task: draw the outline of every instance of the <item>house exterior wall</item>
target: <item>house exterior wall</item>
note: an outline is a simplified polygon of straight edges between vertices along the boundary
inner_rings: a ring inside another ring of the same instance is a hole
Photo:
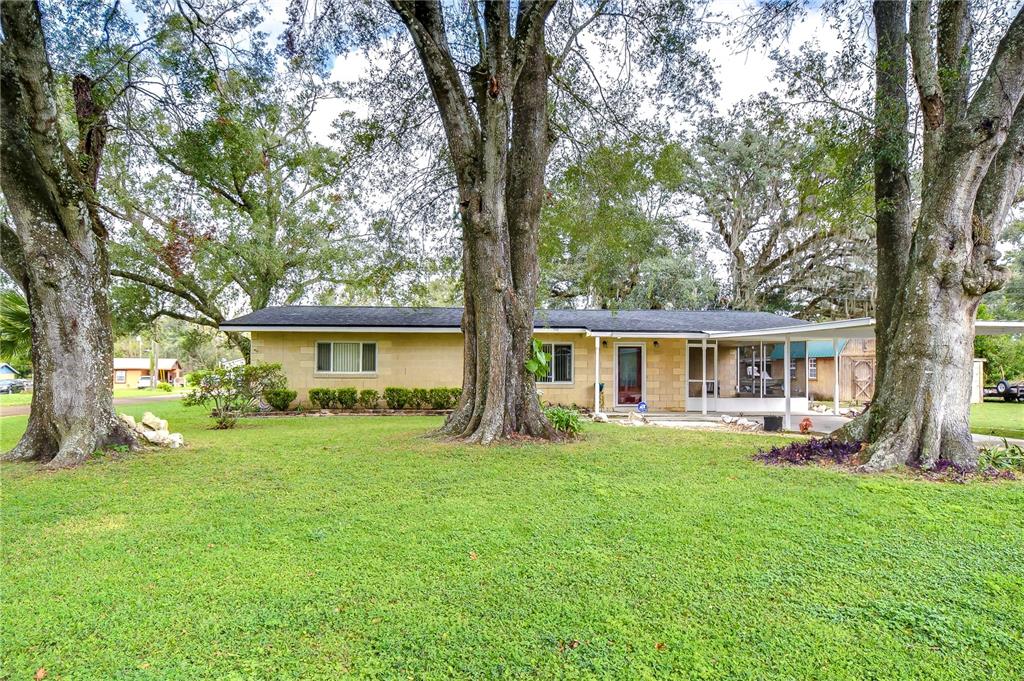
[[[113,388],[136,388],[140,377],[144,375],[148,375],[148,370],[145,371],[136,369],[127,369],[123,370],[115,370],[113,373]],[[118,382],[118,376],[122,371],[126,380]]]
[[[462,385],[463,343],[461,333],[322,333],[316,332],[252,331],[252,362],[281,363],[289,388],[298,391],[300,402],[308,404],[308,390],[319,387],[336,388],[340,387],[371,388],[382,392],[387,387],[427,388],[436,387],[456,387]],[[603,339],[599,357],[601,380],[605,385],[602,409],[611,410],[615,407],[614,363],[615,347],[623,345],[639,345],[645,349],[645,397],[651,411],[685,411],[684,387],[686,342],[682,339]],[[595,339],[584,334],[542,333],[537,337],[546,343],[571,343],[573,347],[573,381],[563,384],[538,383],[542,402],[593,408]],[[377,370],[371,374],[361,375],[322,374],[315,371],[315,345],[319,341],[377,342]]]
[[[112,374],[112,384],[114,388],[136,388],[141,377],[146,376],[150,373],[148,369],[126,369],[122,370],[114,370]],[[177,369],[162,369],[158,371],[158,381],[176,384],[180,383],[181,377],[181,372]],[[120,382],[117,380],[118,376],[123,371],[125,380]]]

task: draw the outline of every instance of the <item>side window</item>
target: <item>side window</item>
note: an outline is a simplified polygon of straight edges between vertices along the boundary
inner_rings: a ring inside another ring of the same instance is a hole
[[[808,359],[808,371],[810,379],[815,380],[817,379],[817,365],[816,360],[817,358],[812,357]]]
[[[316,372],[323,373],[343,373],[347,374],[364,373],[374,373],[377,369],[377,342],[316,342]]]
[[[571,383],[573,379],[573,348],[572,344],[547,343],[542,345],[542,350],[551,356],[548,372],[544,378],[538,381],[542,383]]]
[[[115,372],[115,383],[122,383],[120,384],[126,383],[126,372],[123,370],[119,370]]]

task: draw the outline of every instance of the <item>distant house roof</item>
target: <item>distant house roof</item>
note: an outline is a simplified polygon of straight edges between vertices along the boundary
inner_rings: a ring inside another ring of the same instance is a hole
[[[151,361],[149,357],[133,357],[129,358],[115,357],[113,360],[113,368],[116,370],[143,370],[147,371],[150,369]],[[171,370],[182,368],[177,358],[158,358],[158,370]]]
[[[803,325],[807,322],[769,313],[726,310],[542,310],[535,312],[535,329],[567,329],[614,333],[681,333],[735,332]],[[446,307],[423,307],[281,306],[265,308],[223,323],[219,327],[226,331],[322,329],[389,328],[457,331],[460,327],[462,308]]]
[[[0,364],[0,373],[8,373],[16,375],[22,375],[13,366],[5,362]]]
[[[808,341],[806,343],[810,358],[834,358],[832,341]],[[791,359],[803,359],[805,356],[805,342],[801,341],[791,343]],[[784,344],[775,343],[770,359],[775,360],[782,360],[784,357]],[[841,353],[848,342],[844,339],[839,341],[837,350]]]

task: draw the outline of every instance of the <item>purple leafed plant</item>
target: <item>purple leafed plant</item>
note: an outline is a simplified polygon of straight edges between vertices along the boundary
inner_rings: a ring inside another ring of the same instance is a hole
[[[832,438],[815,438],[804,441],[799,441],[791,443],[783,447],[773,447],[766,451],[761,449],[753,458],[768,464],[777,465],[785,464],[800,465],[824,461],[828,461],[838,464],[847,464],[861,448],[862,442],[847,442]]]

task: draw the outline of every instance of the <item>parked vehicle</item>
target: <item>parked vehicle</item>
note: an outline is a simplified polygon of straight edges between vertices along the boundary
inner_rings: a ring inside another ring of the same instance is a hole
[[[995,386],[984,387],[984,397],[994,397],[1001,398],[1007,402],[1019,402],[1024,403],[1024,383],[1012,383],[1002,378]]]
[[[8,394],[19,393],[24,390],[24,384],[21,380],[15,379],[5,379],[0,381],[0,394]]]
[[[152,376],[145,375],[138,378],[137,389],[151,388],[156,387],[158,381],[153,380]]]

